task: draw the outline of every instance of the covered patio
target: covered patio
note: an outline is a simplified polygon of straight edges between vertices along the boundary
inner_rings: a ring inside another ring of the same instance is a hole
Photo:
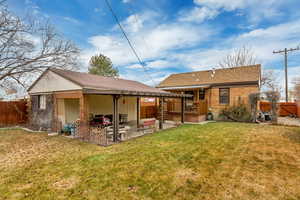
[[[184,95],[173,94],[165,92],[129,91],[120,90],[118,91],[105,91],[97,89],[85,89],[81,91],[65,92],[54,92],[55,105],[56,131],[60,132],[65,124],[74,124],[74,131],[72,131],[72,137],[77,138],[104,146],[123,141],[157,131],[157,130],[175,127],[184,122]],[[160,109],[158,118],[140,119],[140,97],[155,97],[160,99]],[[165,98],[174,98],[178,99],[182,102],[181,111],[182,115],[180,121],[166,121],[165,119],[163,102]]]
[[[190,96],[185,94],[177,94],[168,92],[134,81],[116,78],[105,77],[83,73],[64,70],[52,69],[48,69],[37,81],[31,88],[30,92],[34,105],[33,109],[37,109],[37,113],[35,119],[40,119],[35,123],[41,127],[40,121],[45,120],[49,120],[52,112],[51,130],[56,132],[63,133],[69,128],[70,137],[77,138],[104,146],[126,140],[163,129],[177,126],[184,123],[185,98]],[[143,97],[154,97],[159,99],[159,116],[155,118],[140,119],[140,99]],[[165,112],[163,104],[164,100],[169,98],[178,99],[181,103],[181,118],[173,122],[165,120]],[[45,114],[49,115],[44,119]]]

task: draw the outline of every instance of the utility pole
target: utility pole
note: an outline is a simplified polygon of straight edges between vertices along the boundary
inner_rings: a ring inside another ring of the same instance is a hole
[[[288,69],[288,56],[287,58],[288,53],[293,51],[300,50],[300,49],[299,45],[297,48],[291,48],[289,49],[285,48],[284,50],[274,51],[273,52],[274,54],[283,53],[284,53],[285,58],[284,62],[285,66],[285,94],[286,102],[288,102],[288,74],[287,69],[288,71],[287,67]]]

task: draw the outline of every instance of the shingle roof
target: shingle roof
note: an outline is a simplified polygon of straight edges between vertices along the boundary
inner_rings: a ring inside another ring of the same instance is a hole
[[[254,65],[250,66],[244,66],[231,68],[221,69],[214,69],[215,73],[213,75],[213,70],[201,71],[190,72],[186,73],[172,74],[164,80],[157,86],[162,88],[167,87],[185,86],[206,85],[211,85],[229,83],[255,82],[259,83],[258,82],[260,79],[261,65]]]
[[[96,75],[85,73],[66,70],[56,69],[48,69],[51,71],[77,84],[83,88],[85,89],[89,89],[89,91],[119,91],[128,92],[143,93],[147,93],[158,94],[168,96],[175,96],[173,93],[167,92],[157,88],[151,87],[142,83],[136,81],[117,78],[107,77]],[[179,96],[181,95],[176,95]]]

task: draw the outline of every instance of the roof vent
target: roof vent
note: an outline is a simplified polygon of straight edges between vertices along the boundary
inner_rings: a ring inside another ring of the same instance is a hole
[[[211,74],[211,78],[214,78],[214,76],[216,72],[215,73],[215,68],[212,68]]]

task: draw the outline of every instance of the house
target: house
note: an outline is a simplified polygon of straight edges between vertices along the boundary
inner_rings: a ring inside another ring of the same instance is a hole
[[[38,78],[28,90],[31,102],[31,111],[30,124],[32,128],[37,129],[53,131],[60,131],[65,125],[77,123],[77,131],[81,138],[91,134],[91,126],[96,124],[95,130],[98,130],[99,124],[104,125],[104,120],[112,131],[114,141],[118,140],[119,131],[125,122],[125,128],[129,123],[131,128],[135,124],[135,129],[139,128],[140,120],[140,97],[151,97],[162,98],[166,97],[183,99],[186,95],[167,92],[160,89],[151,87],[141,83],[134,81],[116,78],[106,77],[84,73],[58,69],[51,69],[49,68]],[[162,115],[158,126],[162,129],[164,119]],[[100,128],[102,131],[103,126]]]
[[[240,103],[248,104],[248,95],[260,91],[261,65],[255,65],[251,66],[244,66],[224,69],[220,69],[174,74],[171,75],[161,82],[157,87],[166,91],[178,94],[189,94],[193,96],[187,99],[185,109],[186,121],[190,121],[195,122],[203,120],[208,111],[212,112],[215,118],[217,118],[221,110],[228,106],[236,105]],[[179,116],[179,107],[180,103],[176,100],[168,101],[168,114],[169,118],[175,118]]]

